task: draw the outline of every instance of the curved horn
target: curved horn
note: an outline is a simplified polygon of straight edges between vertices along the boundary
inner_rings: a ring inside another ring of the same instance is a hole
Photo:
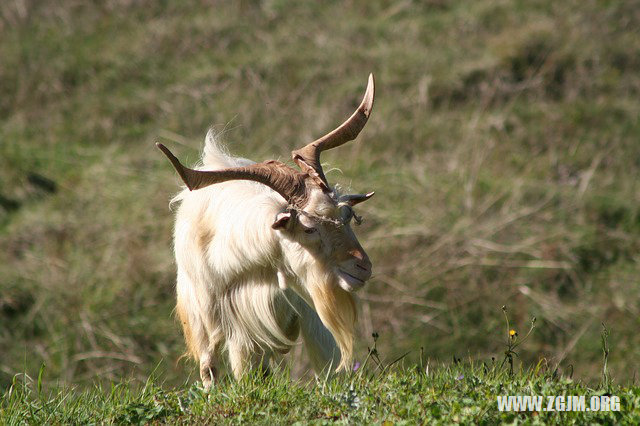
[[[321,152],[341,145],[356,138],[366,123],[373,107],[375,90],[375,83],[373,74],[370,74],[366,91],[363,99],[361,103],[354,113],[343,123],[331,132],[302,148],[292,152],[293,159],[302,171],[319,180],[319,184],[326,190],[328,190],[328,182],[323,172],[319,158]]]
[[[232,180],[249,180],[259,182],[268,186],[277,192],[290,203],[302,207],[306,204],[308,196],[306,185],[306,175],[295,170],[280,162],[274,161],[253,164],[245,167],[237,167],[211,171],[201,171],[184,167],[176,157],[162,143],[156,143],[157,147],[167,156],[183,181],[191,191],[203,188],[214,184]]]

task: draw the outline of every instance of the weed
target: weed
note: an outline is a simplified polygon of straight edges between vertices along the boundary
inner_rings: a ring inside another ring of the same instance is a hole
[[[513,356],[519,356],[515,349],[525,341],[529,336],[535,327],[536,317],[532,317],[530,328],[527,333],[522,339],[518,339],[518,334],[516,330],[511,328],[507,312],[506,306],[502,306],[502,311],[505,318],[507,331],[506,336],[506,344],[507,348],[505,352],[505,357],[502,362],[501,369],[505,361],[508,361],[509,365],[509,374],[513,375],[514,371],[513,366],[514,365],[513,360]]]
[[[608,371],[609,350],[608,339],[609,335],[609,331],[603,322],[602,324],[601,339],[601,344],[603,355],[602,385],[609,391],[612,383],[611,377]]]

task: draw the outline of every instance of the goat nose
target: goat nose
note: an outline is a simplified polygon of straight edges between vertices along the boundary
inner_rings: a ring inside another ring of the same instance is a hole
[[[372,266],[371,262],[366,254],[367,253],[361,253],[364,255],[361,257],[356,257],[355,266],[362,271],[370,273],[372,268]]]
[[[351,249],[353,250],[349,250],[348,254],[360,261],[364,261],[368,262],[368,257],[365,252],[359,249]]]
[[[359,271],[360,276],[358,277],[364,280],[368,280],[371,277],[372,273],[372,265],[368,258],[363,261],[356,261],[354,266],[355,266],[357,271]]]
[[[366,266],[359,262],[357,264],[356,262],[356,267],[364,271],[369,271],[370,267]]]

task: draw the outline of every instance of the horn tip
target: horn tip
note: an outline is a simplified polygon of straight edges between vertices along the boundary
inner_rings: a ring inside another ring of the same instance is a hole
[[[369,73],[368,82],[363,101],[362,105],[364,108],[364,112],[367,118],[368,118],[370,114],[373,107],[375,95],[375,79],[373,73]]]
[[[171,157],[171,153],[169,149],[163,144],[158,142],[156,142],[155,145],[159,150],[163,152],[166,156],[170,158]]]

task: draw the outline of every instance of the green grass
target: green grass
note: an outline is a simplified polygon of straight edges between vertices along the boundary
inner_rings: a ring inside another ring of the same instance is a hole
[[[408,351],[406,363],[418,363],[420,350],[441,366],[455,357],[482,362],[502,352],[500,306],[507,305],[515,328],[521,332],[535,315],[538,324],[521,355],[526,366],[543,359],[589,384],[601,379],[602,355],[598,337],[603,321],[611,331],[608,369],[617,384],[633,386],[640,362],[640,109],[640,19],[635,1],[484,1],[370,2],[346,5],[335,2],[304,3],[282,0],[209,4],[199,1],[113,1],[101,4],[72,0],[61,2],[0,2],[0,389],[8,389],[19,372],[35,378],[46,363],[46,384],[76,391],[62,395],[72,401],[98,382],[103,389],[126,378],[136,390],[154,371],[163,388],[172,389],[193,381],[193,365],[176,362],[185,347],[173,316],[175,271],[171,249],[172,214],[167,204],[180,182],[153,142],[161,140],[189,164],[196,162],[208,126],[221,131],[232,152],[257,160],[288,159],[290,150],[332,129],[352,111],[363,92],[369,71],[376,74],[377,96],[371,120],[357,141],[323,156],[323,161],[342,170],[329,173],[329,181],[360,191],[376,190],[376,196],[358,210],[366,222],[356,231],[374,264],[374,277],[359,295],[358,349],[365,354],[366,336],[378,331],[380,349],[394,359]],[[296,347],[290,364],[294,378],[306,371],[304,353]]]
[[[419,366],[412,368],[393,367],[383,372],[370,369],[332,378],[317,379],[314,383],[292,382],[286,374],[277,374],[267,378],[254,374],[238,382],[225,380],[209,392],[205,391],[196,383],[175,388],[163,386],[157,379],[150,379],[142,385],[134,386],[127,382],[81,390],[63,388],[41,391],[41,381],[17,376],[0,404],[0,421],[4,424],[94,424],[98,423],[133,424],[159,423],[178,424],[239,424],[341,423],[350,424],[480,424],[515,423],[537,424],[562,423],[637,424],[640,419],[640,387],[633,386],[590,387],[581,382],[557,375],[542,366],[512,375],[495,365],[459,363],[447,367]],[[545,410],[550,396],[585,396],[587,408],[593,396],[619,396],[621,410],[604,412],[569,411],[502,411],[498,410],[497,395],[530,395],[543,396]]]

